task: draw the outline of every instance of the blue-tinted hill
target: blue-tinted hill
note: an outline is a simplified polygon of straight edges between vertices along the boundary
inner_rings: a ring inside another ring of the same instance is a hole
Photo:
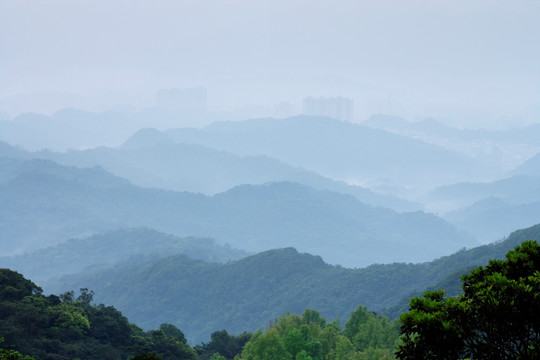
[[[48,159],[67,166],[90,167],[99,166],[116,175],[127,179],[136,185],[167,190],[196,192],[210,195],[225,191],[236,186],[246,184],[263,184],[269,182],[287,181],[301,183],[320,190],[325,189],[354,196],[363,203],[391,208],[398,211],[411,211],[423,209],[421,205],[392,196],[378,194],[360,186],[352,186],[340,181],[336,181],[298,167],[294,167],[266,156],[239,156],[201,146],[176,143],[167,135],[154,129],[144,129],[135,133],[120,148],[110,148],[102,147],[81,151],[53,152],[49,151],[27,152],[0,142],[0,156],[14,157],[28,159],[37,158]]]
[[[279,247],[291,246],[322,256],[326,261],[353,267],[398,261],[426,261],[461,248],[474,246],[475,242],[438,217],[421,212],[403,213],[363,204],[353,197],[328,191],[319,191],[304,185],[286,182],[241,186],[226,192],[211,196],[192,193],[140,188],[97,167],[82,169],[62,166],[50,161],[40,160],[22,161],[0,187],[0,226],[2,246],[6,254],[21,252],[57,244],[70,238],[81,237],[114,229],[143,226],[179,236],[211,237],[221,244],[228,243],[234,247],[253,252]]]
[[[294,249],[288,248],[267,251],[226,264],[210,264],[179,255],[156,260],[148,259],[127,261],[108,269],[65,277],[56,282],[47,284],[49,289],[58,292],[81,287],[94,288],[98,300],[116,306],[140,325],[149,328],[166,321],[182,328],[190,340],[195,342],[206,341],[209,334],[216,329],[225,329],[234,333],[266,326],[272,319],[287,311],[294,313],[302,312],[307,308],[317,309],[325,317],[347,319],[350,313],[361,304],[372,311],[384,312],[393,317],[399,316],[401,309],[407,306],[408,298],[419,294],[428,287],[442,285],[456,288],[456,278],[479,265],[485,265],[489,259],[505,257],[506,252],[525,240],[540,239],[540,225],[514,232],[504,241],[463,251],[429,262],[418,264],[397,263],[385,265],[374,265],[359,269],[348,269],[327,264],[320,257],[298,252]]]
[[[299,116],[285,119],[259,119],[236,122],[218,122],[201,129],[172,129],[165,132],[178,142],[202,145],[242,155],[266,155],[296,166],[300,166],[304,168],[332,178],[362,181],[371,181],[389,179],[396,185],[417,188],[443,183],[447,184],[466,179],[478,179],[490,172],[489,165],[478,162],[472,158],[414,139],[361,125],[344,122],[328,118],[309,116]]]

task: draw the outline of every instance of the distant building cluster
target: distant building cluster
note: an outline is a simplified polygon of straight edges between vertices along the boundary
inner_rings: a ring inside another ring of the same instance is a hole
[[[332,97],[328,98],[322,97],[316,98],[308,97],[303,100],[303,113],[306,115],[326,116],[344,121],[353,122],[353,100],[343,97]]]
[[[196,112],[205,113],[207,110],[207,90],[203,87],[198,87],[194,88],[190,88],[180,89],[176,88],[170,89],[163,89],[158,91],[156,105],[161,108],[169,110],[184,112]]]

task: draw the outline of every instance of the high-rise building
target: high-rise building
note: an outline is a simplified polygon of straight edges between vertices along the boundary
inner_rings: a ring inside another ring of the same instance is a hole
[[[353,100],[343,97],[333,97],[329,98],[321,97],[318,98],[308,97],[303,100],[303,113],[306,115],[326,116],[344,121],[353,122]]]

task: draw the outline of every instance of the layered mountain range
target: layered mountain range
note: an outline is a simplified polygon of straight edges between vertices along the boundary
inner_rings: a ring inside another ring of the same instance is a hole
[[[184,192],[177,192],[138,187],[99,168],[85,168],[65,167],[48,160],[17,160],[3,157],[0,165],[5,175],[0,187],[2,244],[6,254],[22,253],[29,250],[56,244],[67,239],[124,227],[145,226],[179,236],[198,236],[215,238],[217,242],[253,252],[279,247],[290,246],[322,256],[327,262],[355,267],[397,261],[425,261],[475,244],[474,240],[434,215],[421,212],[399,213],[389,209],[366,205],[351,196],[288,182],[270,183],[263,185],[243,185],[213,196]]]

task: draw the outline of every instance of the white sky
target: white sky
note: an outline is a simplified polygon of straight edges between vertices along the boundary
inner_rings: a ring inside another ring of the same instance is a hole
[[[363,118],[374,112],[393,113],[411,119],[429,116],[444,118],[461,125],[476,121],[481,125],[540,121],[540,0],[359,1],[275,0],[258,1],[166,0],[143,1],[101,0],[0,0],[0,98],[0,111],[15,112],[10,100],[17,94],[52,92],[83,94],[108,93],[153,93],[159,88],[205,86],[208,90],[210,108],[221,109],[258,104],[273,104],[286,101],[299,104],[304,96],[347,96],[354,99],[356,113]],[[109,96],[108,101],[126,101]],[[18,103],[18,111],[26,105]]]

